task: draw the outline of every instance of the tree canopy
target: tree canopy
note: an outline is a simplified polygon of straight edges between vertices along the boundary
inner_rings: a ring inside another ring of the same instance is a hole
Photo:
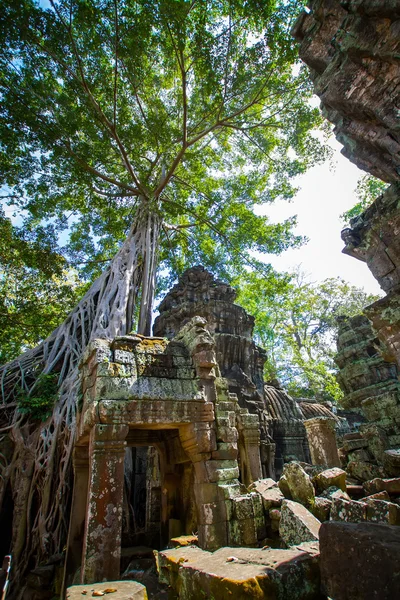
[[[337,317],[359,315],[366,306],[378,298],[338,278],[330,278],[318,283],[313,283],[298,269],[291,277],[281,277],[279,286],[271,286],[269,281],[260,282],[257,278],[249,277],[247,284],[242,286],[238,300],[255,318],[255,334],[257,340],[267,351],[266,377],[272,379],[277,378],[292,395],[340,401],[342,394],[335,377],[336,367],[333,358],[336,352]]]
[[[144,220],[147,214],[158,215],[157,239],[160,243],[156,260],[170,281],[189,264],[201,263],[228,279],[254,262],[252,251],[275,253],[302,241],[291,233],[294,218],[277,225],[254,213],[254,206],[280,197],[291,199],[295,190],[290,180],[325,155],[310,130],[320,122],[319,111],[307,104],[312,90],[305,71],[299,65],[289,27],[303,4],[300,0],[257,1],[183,1],[61,0],[12,2],[5,0],[0,21],[1,114],[0,129],[0,172],[7,200],[22,217],[24,229],[32,231],[49,224],[62,240],[57,251],[85,278],[92,280],[112,257],[135,219]]]
[[[359,215],[383,193],[387,187],[386,183],[369,174],[366,174],[359,179],[356,190],[356,194],[358,201],[353,207],[341,215],[342,220],[347,224],[349,223],[351,219]]]

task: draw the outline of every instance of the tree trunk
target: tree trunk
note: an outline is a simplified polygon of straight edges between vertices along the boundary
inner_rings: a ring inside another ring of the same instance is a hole
[[[0,460],[0,501],[10,481],[15,509],[10,553],[15,553],[13,564],[13,589],[19,591],[11,596],[18,598],[23,590],[21,583],[28,570],[39,564],[50,556],[61,552],[66,541],[72,485],[71,460],[76,428],[76,403],[80,390],[78,365],[88,343],[95,338],[113,338],[130,332],[137,298],[143,281],[142,303],[140,313],[140,331],[149,334],[154,294],[160,219],[148,214],[134,223],[124,243],[106,270],[93,284],[90,289],[63,323],[38,346],[0,368],[1,399],[0,410],[0,445],[2,435],[9,436],[15,445],[11,461]],[[19,391],[32,392],[40,373],[58,373],[59,399],[47,421],[38,425],[32,423],[18,411],[17,396]]]

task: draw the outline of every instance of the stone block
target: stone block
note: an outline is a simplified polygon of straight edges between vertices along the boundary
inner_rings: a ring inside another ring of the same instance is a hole
[[[220,547],[227,546],[228,542],[228,522],[222,522],[208,525],[202,523],[198,527],[198,532],[199,546],[205,549],[210,550],[214,550]]]
[[[386,523],[390,525],[400,525],[400,507],[396,504],[384,500],[368,498],[365,501],[367,505],[366,513],[368,521],[379,523]]]
[[[281,518],[281,511],[278,509],[270,509],[268,514],[271,522],[271,527],[272,531],[279,531],[279,525]]]
[[[392,478],[388,479],[376,478],[372,480],[364,482],[363,486],[367,493],[371,494],[382,491],[386,491],[392,495],[400,495],[400,478]]]
[[[379,500],[390,501],[390,497],[387,491],[381,491],[371,495],[361,498],[362,501],[375,500]]]
[[[295,502],[299,502],[305,506],[310,506],[313,504],[315,495],[314,487],[310,478],[298,462],[291,462],[284,465],[283,471],[283,475],[286,481],[292,498]]]
[[[158,555],[158,565],[161,581],[171,586],[181,600],[191,600],[205,598],[224,600],[241,600],[247,598],[261,599],[320,600],[318,557],[318,543],[301,545],[290,549],[222,548],[213,553],[206,552],[194,547],[162,551]]]
[[[321,525],[320,521],[314,517],[310,511],[305,508],[302,504],[287,500],[283,500],[281,510],[281,517],[279,527],[279,532],[280,536],[287,546],[292,546],[305,542],[318,540],[319,529]]]
[[[336,467],[329,469],[323,471],[313,478],[313,483],[316,483],[317,489],[322,491],[332,486],[339,488],[343,491],[346,491],[346,471]]]
[[[92,597],[94,591],[116,590],[105,594],[105,597],[115,600],[147,600],[148,598],[145,586],[135,581],[107,581],[109,582],[98,583],[94,583],[83,585],[75,585],[67,588],[66,595],[66,600],[82,600],[85,596],[88,598]]]
[[[400,475],[400,449],[392,449],[384,451],[383,463],[384,467],[387,472],[387,474],[396,477]]]
[[[226,424],[222,424],[218,421],[217,434],[217,441],[229,443],[236,443],[237,445],[238,439],[238,432],[236,427],[230,427],[228,419]]]
[[[331,500],[335,498],[342,498],[347,500],[351,499],[347,492],[344,492],[335,486],[332,486],[321,492],[320,497],[326,498]]]
[[[367,448],[368,446],[368,441],[360,437],[359,438],[353,439],[345,439],[342,447],[344,451],[348,453],[358,449]]]
[[[249,494],[244,496],[240,496],[233,499],[234,515],[236,519],[241,520],[252,518],[254,518],[254,513],[252,497]]]
[[[384,476],[385,472],[383,468],[377,465],[368,462],[350,461],[347,466],[347,471],[349,476],[361,482]]]
[[[218,501],[220,502],[215,502],[200,504],[198,508],[199,521],[199,525],[209,525],[228,521],[227,520],[227,510],[225,501]]]
[[[250,487],[251,490],[257,492],[261,498],[263,507],[266,512],[270,510],[271,508],[275,508],[280,506],[284,497],[276,482],[270,478],[265,480],[259,480],[253,483]]]
[[[366,520],[366,503],[353,500],[348,501],[342,498],[332,498],[332,505],[330,515],[330,520],[335,521],[343,521],[355,523],[358,523]]]
[[[314,505],[312,508],[312,512],[315,517],[321,522],[329,520],[330,513],[332,501],[327,498],[316,497]]]
[[[208,477],[210,482],[220,482],[233,480],[239,478],[239,469],[236,461],[228,460],[211,460],[206,462],[206,468]]]
[[[351,523],[327,522],[322,524],[320,531],[321,574],[321,583],[322,591],[328,596],[337,600],[393,600],[399,597],[400,583],[400,528],[387,525],[368,523],[355,524]]]
[[[289,486],[287,479],[284,474],[282,475],[279,480],[278,485],[280,490],[286,499],[287,499],[291,500],[292,498]]]
[[[218,442],[216,450],[212,452],[212,458],[218,460],[233,460],[237,459],[238,452],[238,448],[237,443],[229,442]]]

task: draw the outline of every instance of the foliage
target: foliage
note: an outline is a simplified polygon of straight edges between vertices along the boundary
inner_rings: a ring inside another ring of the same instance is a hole
[[[17,356],[25,349],[35,345],[62,321],[75,304],[83,292],[83,288],[74,272],[68,270],[66,261],[56,250],[56,239],[51,227],[37,227],[34,232],[13,226],[10,220],[0,210],[0,364]]]
[[[359,215],[383,193],[387,187],[387,184],[369,174],[362,176],[358,182],[356,190],[356,195],[359,201],[356,205],[341,215],[341,219],[347,224],[353,218]]]
[[[273,282],[262,281],[250,274],[246,285],[240,290],[239,301],[256,319],[255,334],[258,341],[267,351],[266,377],[271,379],[278,378],[284,386],[295,396],[326,398],[340,400],[341,392],[335,378],[335,366],[333,360],[336,349],[337,317],[341,315],[352,316],[360,313],[365,306],[378,298],[365,293],[362,289],[350,285],[339,278],[331,278],[317,284],[309,282],[302,272],[297,271],[290,277],[280,279],[280,286],[276,289]]]
[[[0,128],[0,173],[9,200],[31,232],[50,223],[55,234],[61,235],[65,246],[57,251],[89,281],[97,276],[114,253],[135,218],[140,219],[150,211],[162,219],[159,267],[173,279],[189,264],[200,262],[228,279],[240,273],[251,260],[252,251],[278,252],[303,241],[292,233],[293,218],[277,226],[254,212],[254,206],[279,198],[292,198],[295,192],[290,180],[326,155],[310,131],[322,121],[318,110],[307,103],[313,91],[305,70],[298,65],[290,27],[302,6],[301,0],[195,1],[50,0],[47,4],[28,0],[21,3],[5,0],[0,21],[0,92],[2,97]],[[261,262],[255,268],[266,270]]]
[[[56,375],[52,374],[41,374],[37,379],[35,385],[29,394],[21,390],[19,392],[17,396],[17,401],[19,410],[21,413],[29,415],[33,419],[43,421],[52,413],[53,408],[58,396],[58,379]]]

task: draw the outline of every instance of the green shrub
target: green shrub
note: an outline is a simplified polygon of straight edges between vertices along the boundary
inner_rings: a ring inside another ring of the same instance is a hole
[[[29,415],[34,419],[44,421],[51,413],[58,396],[58,376],[55,374],[41,374],[38,378],[30,393],[20,390],[17,397],[17,401],[20,412]]]

